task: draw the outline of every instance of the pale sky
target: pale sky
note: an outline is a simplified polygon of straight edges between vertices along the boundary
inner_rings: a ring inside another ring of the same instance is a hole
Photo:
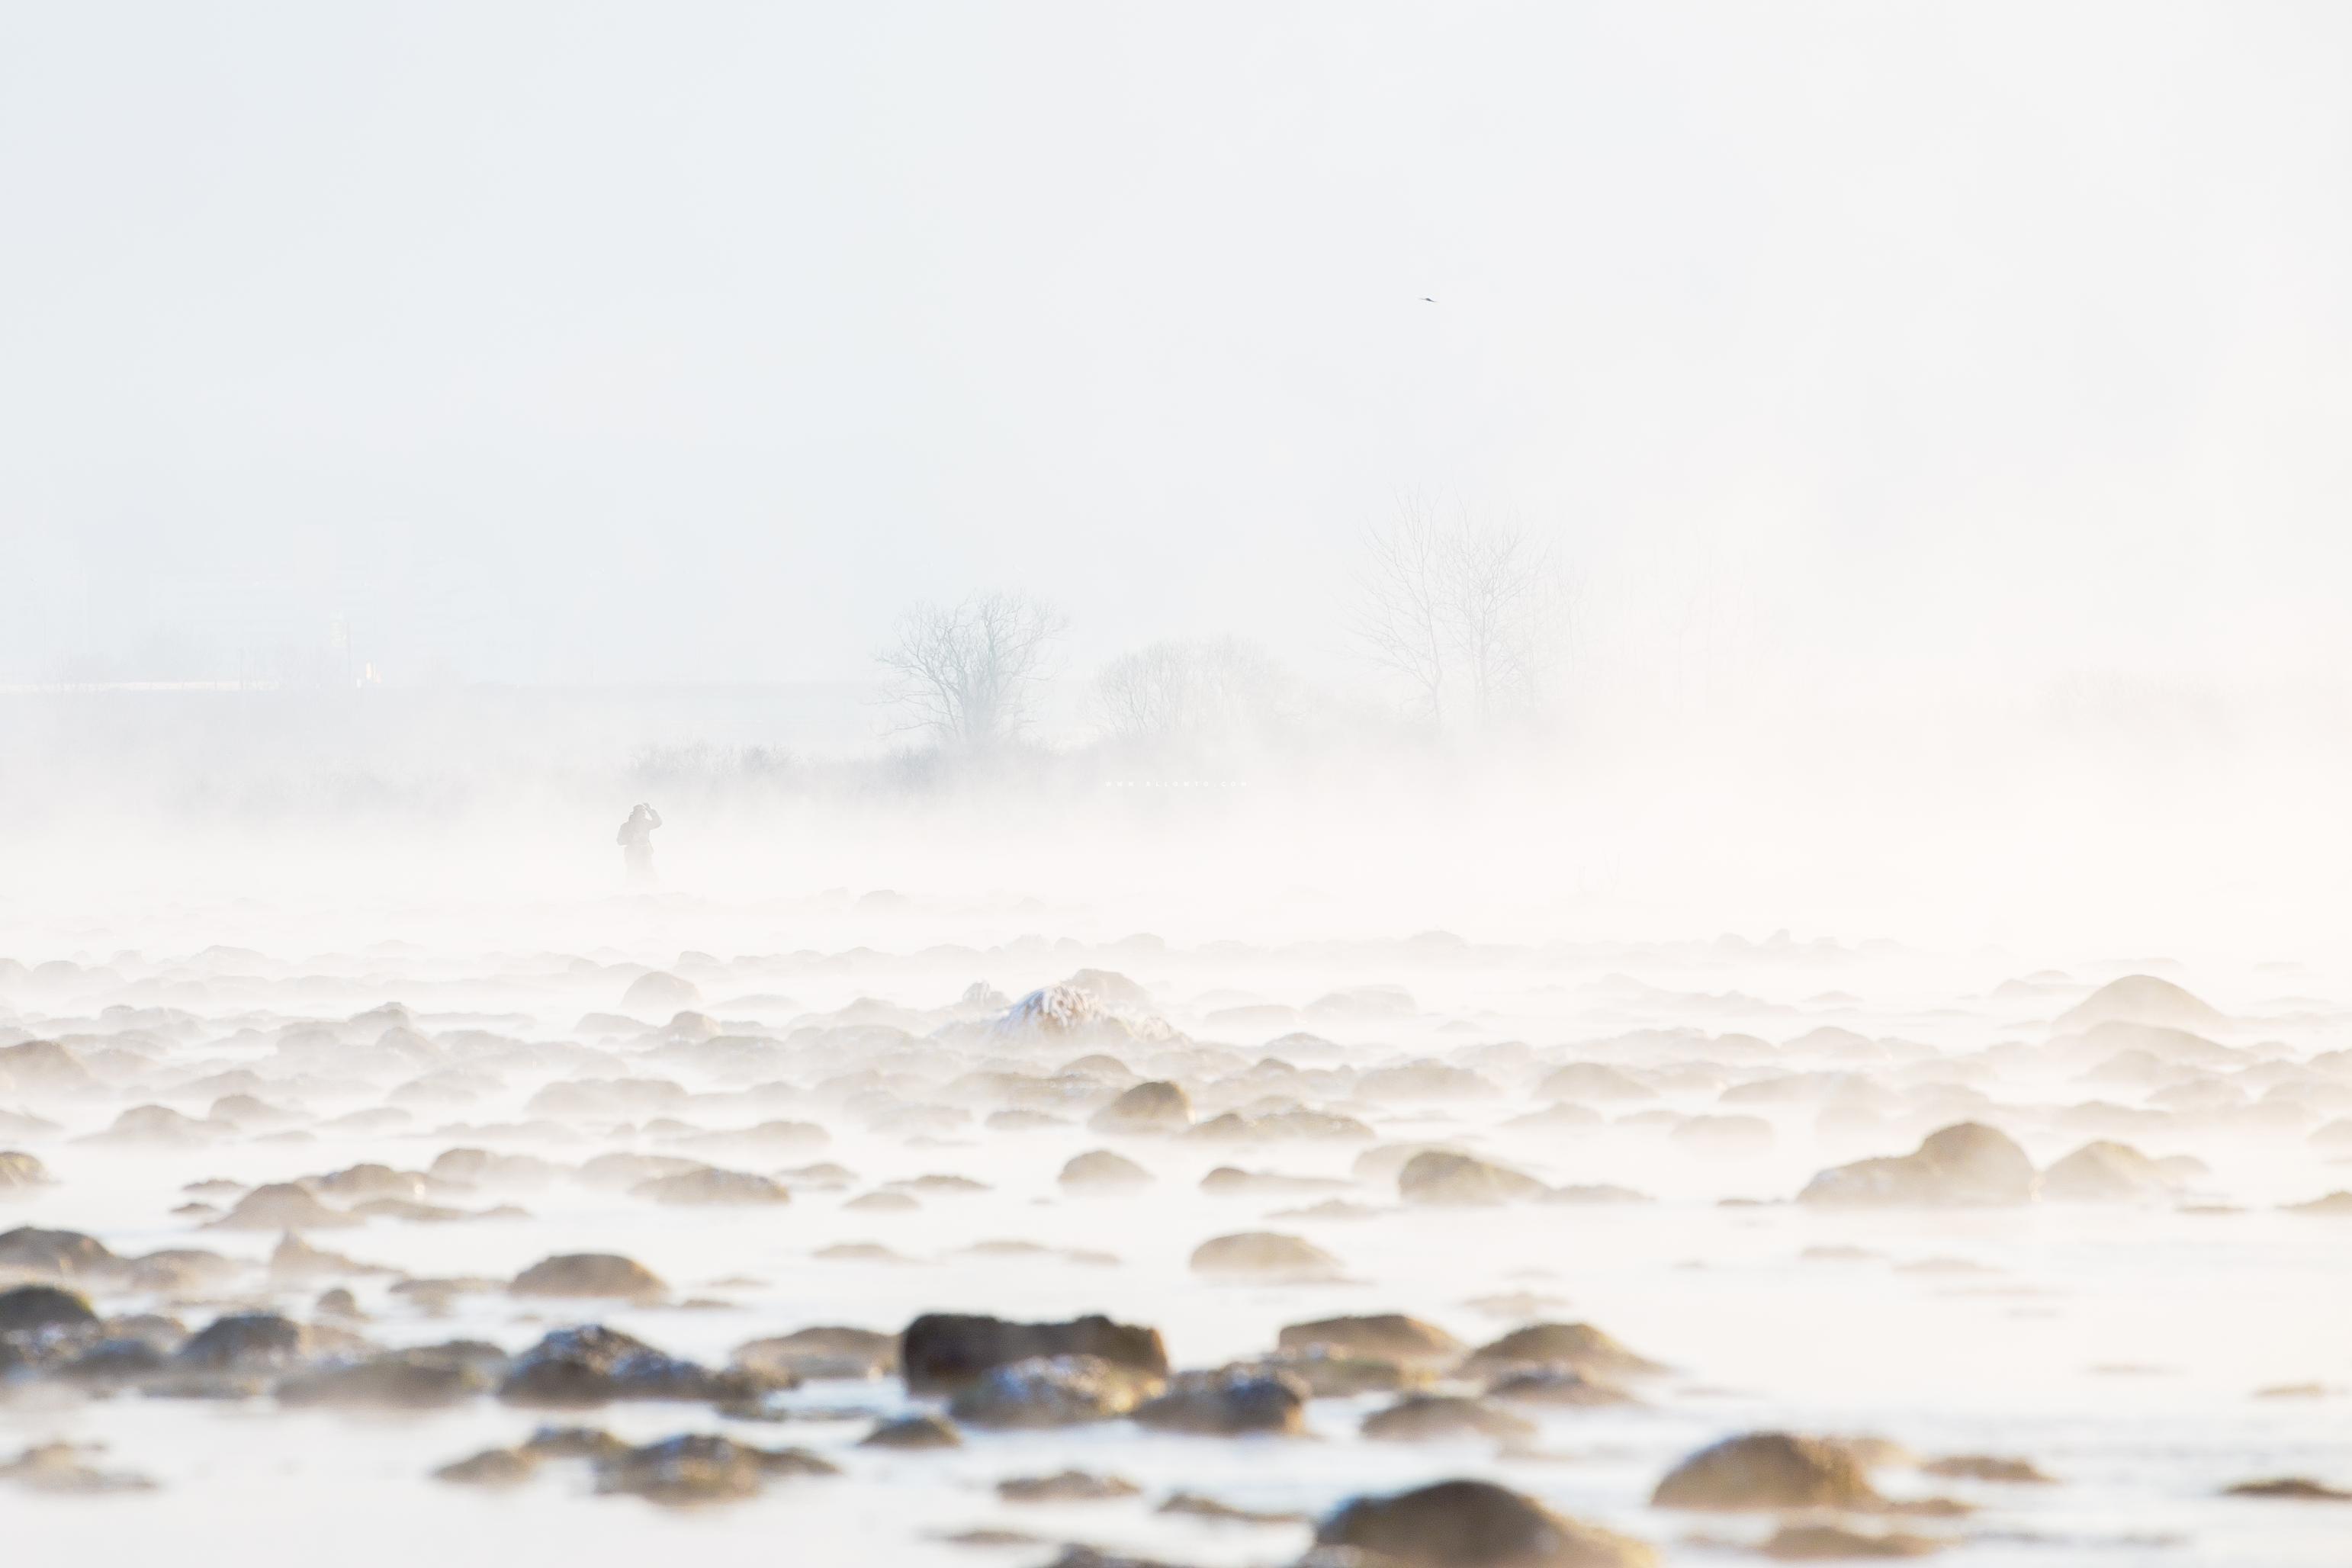
[[[1996,679],[2074,667],[2299,674],[2343,668],[2352,542],[2352,9],[2337,5],[1067,5],[92,4],[0,10],[0,533],[14,594],[0,625],[0,679],[41,678],[68,662],[310,637],[339,610],[387,677],[568,682],[855,678],[908,600],[1026,585],[1066,606],[1076,667],[1160,635],[1242,632],[1311,668],[1341,670],[1336,598],[1352,539],[1405,489],[1448,496],[1558,539],[1599,618],[1647,626],[1705,598],[1769,658],[1820,680],[1917,668]]]

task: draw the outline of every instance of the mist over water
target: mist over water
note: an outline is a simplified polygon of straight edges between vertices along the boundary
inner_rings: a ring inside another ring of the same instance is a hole
[[[1927,1556],[1965,1568],[2335,1563],[2352,1509],[2345,1227],[2352,1225],[2352,648],[2344,412],[2352,407],[2352,17],[2328,5],[1107,5],[603,8],[24,7],[0,23],[0,544],[15,595],[0,624],[0,1517],[24,1561],[861,1563],[1123,1568],[1573,1568]]]

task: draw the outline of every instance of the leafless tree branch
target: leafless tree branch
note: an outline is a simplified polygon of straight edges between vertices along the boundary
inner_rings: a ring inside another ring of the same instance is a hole
[[[972,596],[953,606],[920,604],[902,616],[893,642],[875,657],[886,673],[886,701],[898,712],[898,731],[929,732],[944,743],[972,751],[988,751],[1017,738],[1032,716],[1037,690],[1050,673],[1053,647],[1066,630],[1066,619],[1039,598],[1018,593],[996,592]]]

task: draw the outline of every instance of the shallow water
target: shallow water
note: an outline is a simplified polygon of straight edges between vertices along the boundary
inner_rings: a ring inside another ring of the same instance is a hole
[[[0,1403],[0,1448],[62,1437],[98,1443],[156,1489],[95,1499],[0,1491],[18,1561],[344,1562],[627,1561],[1041,1563],[1069,1540],[1195,1563],[1284,1563],[1306,1549],[1309,1527],[1211,1522],[1153,1511],[1179,1489],[1245,1508],[1319,1515],[1350,1495],[1484,1475],[1659,1545],[1670,1562],[1748,1562],[1769,1521],[1653,1510],[1648,1492],[1679,1458],[1724,1435],[1763,1427],[1888,1437],[1914,1453],[2027,1456],[2058,1484],[2002,1487],[1881,1470],[1883,1490],[1971,1503],[1967,1518],[1914,1522],[1951,1563],[2341,1563],[2352,1508],[2219,1497],[2231,1482],[2292,1474],[2352,1486],[2352,1342],[2343,1331],[2352,1222],[2277,1210],[2352,1183],[2307,1137],[2352,1076],[2311,1059],[2352,1041],[2335,977],[2211,970],[2174,976],[2230,1014],[2231,1068],[2174,1077],[2310,1084],[2315,1110],[2266,1128],[2175,1112],[2106,1134],[2067,1108],[2095,1100],[2142,1111],[2158,1087],[2093,1083],[2052,1051],[2053,1018],[2136,962],[1742,945],[1488,948],[1455,943],[1107,948],[1012,938],[1033,907],[946,951],[919,909],[859,946],[687,965],[681,947],[730,954],[760,935],[740,911],[674,904],[658,922],[665,943],[581,957],[479,940],[322,955],[251,910],[226,918],[277,938],[268,954],[204,953],[204,941],[124,923],[134,954],[78,932],[82,968],[7,980],[7,1038],[59,1037],[115,1083],[82,1099],[0,1089],[0,1105],[53,1118],[59,1133],[0,1141],[39,1156],[56,1184],[5,1201],[0,1221],[87,1230],[121,1254],[195,1246],[260,1263],[278,1239],[172,1215],[186,1182],[288,1180],[370,1160],[420,1170],[444,1149],[481,1143],[574,1163],[608,1148],[668,1149],[633,1117],[571,1116],[563,1142],[479,1135],[517,1121],[549,1075],[518,1070],[474,1103],[424,1107],[393,1133],[237,1136],[168,1150],[79,1141],[131,1105],[164,1103],[201,1118],[213,1097],[176,1087],[239,1065],[282,1079],[281,1030],[399,1000],[436,1039],[468,1027],[519,1040],[597,1039],[632,1074],[733,1090],[679,1061],[630,1062],[660,1038],[604,1023],[640,966],[680,965],[726,1033],[782,1039],[792,1054],[768,1106],[695,1100],[655,1112],[715,1130],[780,1117],[822,1123],[831,1145],[787,1162],[704,1156],[739,1169],[836,1160],[857,1180],[771,1209],[674,1209],[575,1183],[440,1201],[520,1203],[530,1218],[320,1230],[314,1244],[418,1275],[506,1277],[558,1251],[626,1253],[704,1305],[576,1309],[476,1293],[429,1317],[372,1278],[352,1285],[383,1345],[481,1337],[518,1351],[555,1322],[603,1320],[674,1352],[718,1362],[744,1341],[824,1322],[895,1330],[924,1310],[1056,1319],[1092,1310],[1161,1328],[1175,1365],[1205,1367],[1269,1351],[1282,1324],[1346,1312],[1410,1311],[1475,1345],[1530,1320],[1589,1321],[1673,1370],[1639,1385],[1640,1407],[1539,1412],[1536,1454],[1500,1455],[1493,1443],[1370,1443],[1355,1429],[1385,1398],[1314,1401],[1311,1440],[1176,1438],[1124,1424],[968,1437],[946,1454],[856,1449],[873,1416],[908,1406],[896,1380],[806,1384],[762,1422],[677,1405],[619,1405],[584,1417],[635,1439],[704,1429],[824,1452],[843,1474],[780,1483],[754,1500],[687,1511],[593,1494],[581,1467],[551,1466],[517,1490],[489,1496],[428,1479],[435,1466],[527,1436],[543,1416],[484,1399],[450,1411],[394,1417],[20,1387]],[[1260,1092],[1220,1083],[1297,1027],[1328,1043],[1271,1047],[1329,1076],[1302,1100],[1366,1119],[1381,1140],[1457,1142],[1556,1184],[1615,1182],[1653,1202],[1453,1209],[1400,1206],[1391,1184],[1364,1179],[1343,1195],[1377,1211],[1351,1220],[1274,1216],[1321,1196],[1216,1197],[1197,1184],[1218,1164],[1347,1179],[1365,1143],[1121,1138],[1071,1126],[992,1131],[986,1102],[945,1087],[982,1062],[1041,1072],[1104,1051],[1144,1075],[1182,1071],[1203,1117]],[[2179,1200],[1969,1210],[1826,1210],[1785,1203],[1823,1165],[1906,1150],[1955,1115],[1905,1110],[1873,1128],[1817,1129],[1820,1102],[1717,1104],[1723,1087],[1830,1068],[1885,1086],[1967,1079],[2041,1165],[2100,1135],[2209,1165]],[[928,1038],[972,980],[1017,994],[1090,965],[1131,975],[1182,1040]],[[1315,1284],[1212,1284],[1185,1266],[1200,1241],[1253,1228],[1306,1236],[1340,1259],[1342,1279]],[[1512,1128],[1544,1070],[1599,1059],[1664,1085],[1581,1127]],[[903,1097],[966,1111],[963,1124],[926,1140],[880,1134],[821,1080],[880,1063],[908,1075]],[[1436,1103],[1359,1099],[1352,1072],[1412,1058],[1480,1066],[1497,1092]],[[1000,1503],[995,1480],[1073,1467],[1119,1473],[1142,1488],[1128,1500],[1047,1506]],[[1159,1178],[1132,1196],[1071,1196],[1054,1179],[1071,1154],[1109,1146]],[[1772,1146],[1746,1156],[1696,1153],[1667,1134],[1684,1114],[1764,1115]],[[101,1310],[169,1310],[195,1328],[234,1300],[307,1315],[318,1286],[272,1295],[262,1287],[180,1303],[99,1292]],[[862,997],[917,1011],[908,1040],[792,1035]],[[380,1102],[408,1076],[370,1065],[349,1088],[260,1091],[319,1118]],[[931,1172],[988,1183],[900,1214],[845,1211],[856,1194]],[[1410,992],[1410,1012],[1351,1020],[1307,1008],[1327,992],[1377,983]],[[156,1021],[112,1006],[181,1008],[187,1024],[144,1059],[105,1057],[106,1037]],[[980,1548],[941,1539],[977,1526],[1028,1531],[1038,1544]],[[1906,1047],[1792,1046],[1821,1024]],[[819,1260],[820,1248],[879,1241],[898,1261]],[[1242,1002],[1304,1009],[1296,1019],[1216,1017]],[[2032,994],[1991,993],[2008,976],[2063,968]],[[1041,1256],[961,1256],[999,1239],[1043,1243]],[[2257,1390],[2316,1383],[2325,1397],[2256,1398]],[[1706,1081],[1663,1076],[1692,1061],[1716,1064]]]

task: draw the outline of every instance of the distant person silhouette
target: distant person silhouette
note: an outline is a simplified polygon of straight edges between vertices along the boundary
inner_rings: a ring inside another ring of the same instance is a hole
[[[651,855],[651,834],[663,824],[661,817],[648,804],[641,802],[635,805],[619,830],[615,840],[624,849],[626,872],[632,887],[651,887],[656,881]]]

